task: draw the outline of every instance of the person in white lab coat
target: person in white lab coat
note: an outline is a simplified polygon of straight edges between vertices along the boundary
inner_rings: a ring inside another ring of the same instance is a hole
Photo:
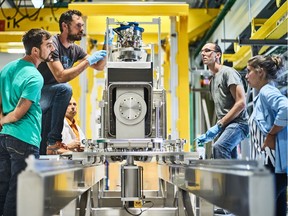
[[[82,140],[85,139],[85,135],[81,129],[76,123],[75,117],[77,113],[77,105],[76,100],[72,97],[67,108],[64,121],[64,125],[62,133],[62,142],[67,146],[69,150],[74,151],[83,151],[84,147],[83,143],[82,145]]]

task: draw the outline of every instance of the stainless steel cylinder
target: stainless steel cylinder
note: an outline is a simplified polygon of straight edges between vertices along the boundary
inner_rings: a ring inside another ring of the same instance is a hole
[[[143,177],[142,179],[143,171],[143,167],[134,165],[123,165],[121,168],[121,200],[124,201],[131,201],[140,200],[142,197],[143,181],[142,183]]]

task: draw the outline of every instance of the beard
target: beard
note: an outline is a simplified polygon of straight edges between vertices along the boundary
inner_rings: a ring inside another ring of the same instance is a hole
[[[76,41],[80,41],[82,38],[82,33],[81,35],[77,34],[69,34],[67,38],[68,40],[72,42]]]
[[[42,53],[40,50],[40,58],[42,61],[43,62],[48,62],[53,61],[52,54],[51,52],[45,59],[42,55]]]
[[[82,38],[83,32],[79,32],[78,34],[73,34],[72,35],[71,30],[69,26],[67,39],[72,42],[76,41],[80,41]]]

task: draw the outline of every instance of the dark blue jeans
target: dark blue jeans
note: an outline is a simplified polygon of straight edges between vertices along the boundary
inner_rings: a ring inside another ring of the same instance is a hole
[[[11,136],[7,135],[0,134],[0,215],[7,216],[16,216],[17,200],[17,177],[19,173],[25,169],[27,165],[25,160],[29,155],[34,154],[35,158],[39,158],[39,148],[22,141]],[[27,187],[31,187],[32,190],[34,185],[27,185]]]
[[[274,187],[275,185],[275,207],[276,213],[275,211],[275,216],[286,216],[287,208],[287,173],[275,173],[275,167],[274,167],[269,158],[267,166],[266,164],[267,169],[268,169],[274,174],[275,182]]]
[[[63,124],[66,111],[72,96],[72,90],[71,86],[67,83],[61,83],[57,84],[44,85],[42,89],[40,103],[42,111],[42,129],[41,136],[42,140],[40,146],[40,155],[46,155],[46,150],[47,144],[53,144],[57,141],[62,141],[62,136]]]
[[[213,155],[215,159],[233,159],[237,158],[237,145],[248,135],[249,131],[249,129],[248,124],[243,124],[232,122],[224,128],[224,130],[220,135],[216,142],[214,143],[213,148]]]

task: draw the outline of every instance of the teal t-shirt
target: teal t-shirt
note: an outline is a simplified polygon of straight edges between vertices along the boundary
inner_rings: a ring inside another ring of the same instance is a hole
[[[37,69],[34,64],[31,63],[22,59],[18,59],[7,64],[2,70],[0,74],[0,94],[2,98],[2,106],[3,114],[6,115],[15,109],[17,105],[20,98],[24,98],[32,101],[31,107],[23,117],[19,121],[12,123],[5,124],[2,129],[1,134],[5,134],[10,135],[20,140],[39,147],[41,139],[41,125],[42,113],[39,101],[41,96],[41,90],[43,86],[43,77]]]

